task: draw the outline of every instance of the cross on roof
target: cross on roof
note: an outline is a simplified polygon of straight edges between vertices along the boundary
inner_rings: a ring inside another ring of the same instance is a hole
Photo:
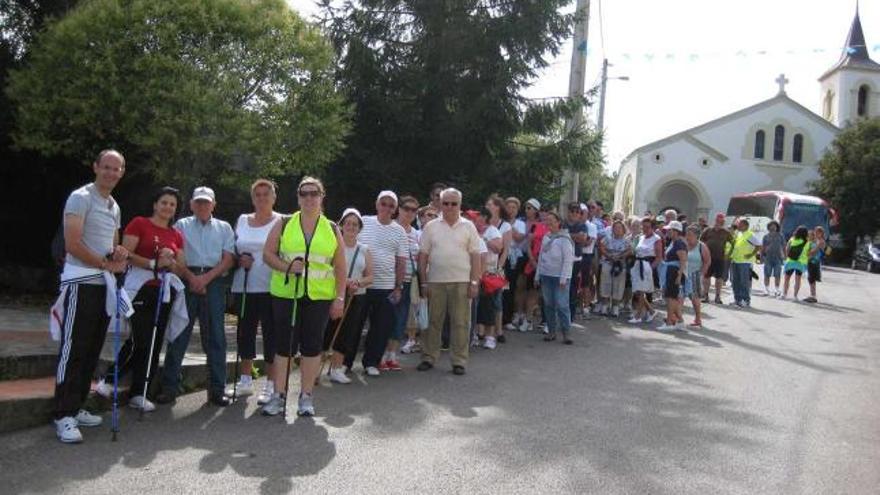
[[[785,76],[784,74],[780,74],[778,78],[774,81],[779,85],[779,94],[784,94],[785,92],[785,86],[789,81]]]

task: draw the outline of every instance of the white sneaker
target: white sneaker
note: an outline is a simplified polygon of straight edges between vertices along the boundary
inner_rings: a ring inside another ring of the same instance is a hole
[[[649,313],[643,318],[643,322],[648,323],[652,322],[656,316],[657,315],[657,311],[653,311]]]
[[[401,353],[404,354],[408,354],[412,353],[416,343],[414,339],[408,339],[405,344],[401,347]]]
[[[365,370],[367,376],[375,377],[380,376],[380,372],[378,368],[373,366],[368,366]]]
[[[528,332],[530,328],[529,329],[530,325],[528,320],[524,318],[520,323],[518,329],[519,332]]]
[[[130,398],[128,405],[132,408],[137,409],[141,409],[145,412],[153,412],[156,408],[154,404],[143,396],[141,395]]]
[[[639,317],[635,316],[634,316],[628,320],[628,323],[631,324],[639,324],[643,323],[643,319]]]
[[[249,396],[254,393],[253,378],[250,376],[242,375],[239,380],[234,389],[236,391],[236,395],[241,396]]]
[[[675,330],[683,331],[687,330],[683,321],[681,321],[675,325]]]
[[[664,322],[663,324],[656,328],[657,331],[664,332],[676,330],[676,326]]]
[[[111,399],[113,392],[113,388],[111,384],[106,383],[102,377],[98,382],[95,388],[96,393],[102,397],[107,399]]]
[[[341,384],[351,384],[351,379],[345,375],[344,369],[340,367],[341,368],[332,368],[329,375],[330,381]]]
[[[80,409],[77,415],[75,416],[78,426],[89,427],[94,427],[102,425],[102,417],[97,415],[92,414],[84,409]]]
[[[765,296],[769,296],[770,295],[770,291],[769,287],[765,285],[761,290],[763,291],[761,295]]]
[[[311,417],[315,415],[314,403],[312,394],[301,394],[298,400],[298,404],[297,415],[303,417]]]
[[[268,416],[275,416],[281,413],[283,409],[285,404],[286,398],[277,393],[273,393],[269,401],[263,406],[261,410],[261,414]]]
[[[267,380],[264,385],[257,399],[257,405],[264,405],[270,401],[274,392],[274,384],[271,380]]]
[[[513,322],[509,323],[504,326],[504,330],[509,331],[513,331],[517,328],[516,327]]]
[[[495,337],[486,337],[483,346],[485,349],[492,350],[496,348],[496,341]]]
[[[64,443],[82,443],[83,438],[78,426],[77,420],[74,417],[68,416],[54,421],[56,428],[56,433],[60,441]]]
[[[538,327],[541,333],[546,334],[550,334],[549,329],[546,323],[542,323]]]
[[[610,313],[612,317],[617,318],[619,315],[619,309],[617,305],[613,305]]]

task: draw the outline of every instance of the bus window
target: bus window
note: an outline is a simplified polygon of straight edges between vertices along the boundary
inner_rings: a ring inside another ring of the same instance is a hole
[[[789,202],[784,204],[784,209],[782,217],[782,233],[786,238],[790,236],[798,226],[803,225],[810,229],[819,226],[823,226],[827,232],[830,232],[828,210],[825,206],[817,204],[797,203]]]
[[[758,216],[774,218],[777,202],[776,196],[753,196],[751,197],[734,197],[730,199],[727,212],[727,216]]]

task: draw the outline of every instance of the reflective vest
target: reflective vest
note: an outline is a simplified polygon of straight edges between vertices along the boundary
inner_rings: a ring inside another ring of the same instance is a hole
[[[797,259],[787,256],[787,261],[797,262],[803,265],[807,265],[809,261],[809,257],[810,245],[808,241],[796,238],[792,240],[788,250],[804,245],[800,254]]]
[[[731,261],[734,263],[749,263],[753,260],[755,247],[748,242],[755,234],[750,230],[738,233],[734,241],[733,250],[731,254]]]
[[[270,281],[270,294],[276,297],[290,299],[299,298],[306,294],[312,300],[333,300],[336,296],[336,282],[332,263],[337,247],[336,233],[330,221],[324,215],[320,216],[310,243],[307,244],[302,229],[300,212],[296,212],[283,228],[280,238],[278,256],[288,264],[297,258],[302,258],[306,265],[295,295],[296,279],[293,273],[288,274],[273,269]]]

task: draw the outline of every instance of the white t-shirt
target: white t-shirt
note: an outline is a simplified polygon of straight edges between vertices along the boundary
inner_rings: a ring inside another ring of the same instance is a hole
[[[508,247],[508,256],[511,266],[515,265],[520,257],[524,254],[520,247],[520,243],[514,240],[513,235],[511,235],[510,241]],[[515,219],[512,224],[511,229],[516,233],[525,234],[526,226],[524,221],[520,219]],[[509,222],[508,225],[511,225]]]
[[[408,239],[406,269],[405,282],[410,282],[412,279],[414,271],[414,266],[417,270],[418,262],[420,231],[412,227],[409,232],[406,234]]]
[[[368,246],[359,242],[356,247],[352,247],[344,246],[346,262],[346,275],[351,274],[351,279],[360,279],[364,277],[364,273],[366,269],[366,254],[369,250]],[[355,293],[355,295],[366,294],[366,288],[361,286]],[[355,254],[356,252],[358,257],[354,260],[354,264],[352,268],[352,260]]]
[[[587,237],[593,240],[590,244],[583,247],[582,254],[594,254],[598,240],[597,225],[591,221],[585,222],[586,227],[586,231]]]
[[[254,227],[250,226],[248,219],[253,218],[253,214],[240,215],[235,228],[235,245],[237,253],[250,253],[253,259],[253,263],[248,275],[247,293],[268,293],[271,274],[271,268],[263,262],[262,252],[269,233],[281,216],[274,212],[271,221],[262,227]],[[235,293],[243,292],[244,268],[238,267],[235,271],[231,290]]]
[[[486,246],[486,254],[483,256],[486,263],[487,271],[494,273],[498,270],[498,265],[499,253],[496,253],[488,249],[488,243],[493,240],[502,238],[502,234],[499,229],[491,225],[489,225],[486,229],[481,237],[481,239]],[[510,224],[503,223],[502,227]]]
[[[403,227],[393,220],[385,226],[379,222],[376,216],[363,216],[363,222],[364,226],[358,237],[358,241],[368,246],[372,255],[374,280],[370,288],[375,289],[395,289],[395,276],[396,258],[400,257],[406,259],[408,255],[409,239]]]

